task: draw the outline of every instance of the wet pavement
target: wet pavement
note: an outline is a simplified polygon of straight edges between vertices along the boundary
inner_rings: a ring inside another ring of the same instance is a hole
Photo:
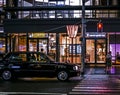
[[[75,87],[73,87],[72,91],[67,94],[70,95],[119,95],[120,91],[120,68],[116,68],[116,66],[114,70],[111,74],[111,71],[107,73],[105,69],[106,68],[90,68],[88,71],[87,69],[87,73],[83,76],[82,82],[81,80]]]
[[[71,77],[71,81],[67,82],[59,82],[56,78],[50,79],[42,79],[26,78],[21,79],[11,82],[6,82],[1,80],[0,83],[0,91],[1,89],[0,95],[119,95],[120,91],[120,67],[116,66],[118,67],[115,67],[114,72],[106,72],[105,67],[90,67],[85,69],[85,74],[84,76],[80,76],[72,78]]]

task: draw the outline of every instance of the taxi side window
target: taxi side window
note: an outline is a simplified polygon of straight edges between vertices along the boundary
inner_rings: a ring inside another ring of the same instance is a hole
[[[21,60],[23,61],[27,61],[27,57],[26,54],[19,54],[19,58],[23,59]]]
[[[39,61],[42,62],[47,62],[47,58],[44,54],[40,54],[39,57]]]
[[[37,61],[36,54],[28,54],[28,61],[32,62],[36,62]]]
[[[22,58],[18,55],[20,54],[14,54],[10,56],[9,60],[12,61],[22,61]]]

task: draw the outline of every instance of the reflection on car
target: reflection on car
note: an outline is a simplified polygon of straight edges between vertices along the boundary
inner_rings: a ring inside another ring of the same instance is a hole
[[[65,81],[69,80],[70,77],[78,76],[80,73],[80,69],[78,65],[73,64],[69,64],[65,63],[55,62],[51,57],[46,54],[39,52],[10,52],[6,54],[0,62],[0,74],[3,80],[7,80],[6,81],[14,79],[18,77],[52,77],[50,78],[54,77],[58,77],[56,78],[61,81]]]

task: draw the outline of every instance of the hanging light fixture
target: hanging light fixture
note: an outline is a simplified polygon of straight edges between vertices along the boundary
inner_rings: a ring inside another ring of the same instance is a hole
[[[77,34],[78,29],[78,25],[69,25],[65,26],[67,27],[67,33],[70,38],[75,38]]]

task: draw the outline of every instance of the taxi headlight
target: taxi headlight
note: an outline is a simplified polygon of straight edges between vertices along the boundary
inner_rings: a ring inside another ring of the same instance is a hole
[[[74,66],[73,69],[74,70],[78,70],[78,66]]]

